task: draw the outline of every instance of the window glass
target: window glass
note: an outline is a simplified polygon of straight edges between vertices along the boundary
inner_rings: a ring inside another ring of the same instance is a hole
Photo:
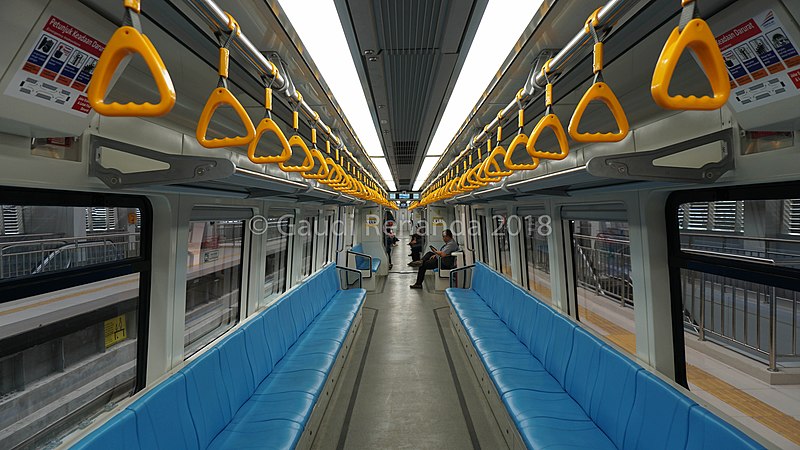
[[[0,253],[2,260],[0,267],[0,279],[26,277],[115,262],[138,257],[139,251],[140,229],[128,224],[129,214],[133,214],[134,222],[138,209],[111,207],[80,207],[3,205],[3,233],[0,237]],[[85,223],[85,228],[76,224],[75,219]],[[91,218],[92,211],[97,211],[97,218]]]
[[[333,260],[333,237],[334,231],[333,229],[334,213],[332,212],[326,215],[324,228],[317,234],[322,234],[322,238],[324,241],[324,245],[323,247],[325,250],[323,258],[323,263],[327,263]]]
[[[287,213],[273,212],[267,219],[267,228],[266,233],[267,244],[266,254],[264,291],[265,298],[285,292],[287,288],[288,276],[289,250],[289,241],[294,220],[293,213]]]
[[[708,256],[742,256],[761,259],[764,264],[800,268],[800,199],[774,199],[772,200],[747,200],[685,203],[680,205],[678,214],[681,246],[681,250]]]
[[[498,269],[502,273],[511,279],[512,273],[511,266],[509,233],[506,213],[493,212],[493,216],[494,226],[493,235],[495,239],[495,245]]]
[[[317,223],[317,216],[305,216],[301,225],[302,226],[297,227],[297,234],[300,240],[302,252],[301,257],[302,277],[304,278],[312,274],[314,270],[313,257],[313,247]]]
[[[671,251],[672,283],[680,288],[672,296],[680,298],[684,333],[683,337],[687,385],[703,400],[719,405],[722,411],[733,417],[747,415],[762,426],[764,436],[787,447],[798,442],[792,428],[779,427],[773,417],[790,417],[800,406],[797,387],[765,383],[756,373],[787,373],[800,364],[800,282],[800,229],[800,200],[780,198],[787,193],[797,193],[796,187],[762,188],[758,185],[672,194],[692,202],[671,201],[677,215],[677,233],[670,235],[670,246],[681,248],[678,252]],[[728,365],[731,360],[745,360],[742,364],[753,368],[747,372]],[[761,417],[749,411],[772,410],[774,415]],[[744,398],[735,403],[728,400],[744,393]],[[701,202],[694,200],[721,198],[726,200]],[[690,344],[698,340],[703,342],[701,346]]]
[[[481,252],[481,258],[484,263],[490,263],[488,256],[488,244],[487,244],[489,236],[487,230],[487,218],[483,215],[478,215],[480,228],[479,237]]]
[[[629,232],[628,223],[592,220],[577,220],[572,222],[573,232],[572,245],[577,287],[578,315],[579,319],[630,353],[635,355],[634,292],[631,276],[631,266]]]
[[[545,215],[526,215],[524,218],[524,239],[528,289],[536,294],[537,298],[549,300],[552,298],[550,280],[550,271],[548,237],[552,230],[550,223],[550,217]]]
[[[184,347],[184,355],[189,356],[233,327],[239,319],[241,291],[244,220],[218,221],[192,221],[189,225],[189,249],[187,257],[187,276]]]
[[[2,205],[3,225],[0,237],[0,418],[0,448],[53,448],[60,439],[134,393],[143,380],[137,355],[144,354],[138,338],[145,324],[139,316],[143,303],[140,281],[149,275],[149,260],[142,257],[141,228],[135,225],[136,214],[142,217],[143,199],[98,195],[47,193],[39,197],[31,191],[12,193],[6,190],[4,197],[31,198],[31,204]],[[86,210],[102,211],[106,223],[89,231],[86,226]],[[70,206],[57,205],[62,201]]]

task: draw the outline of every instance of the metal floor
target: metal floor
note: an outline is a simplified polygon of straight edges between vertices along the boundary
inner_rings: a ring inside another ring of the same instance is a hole
[[[394,448],[433,449],[506,448],[505,444],[460,346],[450,327],[447,303],[443,294],[409,289],[415,277],[408,265],[407,237],[394,248],[394,269],[385,279],[385,283],[379,282],[377,291],[368,294],[364,308],[364,323],[325,416],[313,449],[371,449]]]

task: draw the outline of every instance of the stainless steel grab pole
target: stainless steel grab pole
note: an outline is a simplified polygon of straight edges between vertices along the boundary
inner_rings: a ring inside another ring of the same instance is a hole
[[[584,48],[593,46],[593,37],[582,27],[578,33],[552,59],[550,63],[549,77],[551,81],[566,70],[569,63]],[[594,28],[601,33],[609,30],[616,24],[627,7],[639,2],[641,0],[611,0],[598,11],[598,25]],[[512,113],[519,107],[516,97],[487,126],[470,140],[469,149],[473,149],[482,145],[498,126],[515,122],[517,116]],[[449,163],[447,167],[427,185],[432,184],[448,173],[454,164],[458,163],[460,158],[467,152],[463,151],[459,156]],[[544,76],[540,71],[533,76],[532,83],[539,88],[543,88],[547,83]],[[528,92],[524,86],[520,101],[525,107],[537,91]]]
[[[272,81],[273,89],[286,95],[288,99],[294,102],[307,118],[315,123],[316,127],[330,139],[336,148],[344,151],[365,174],[382,189],[382,183],[378,182],[361,164],[344,145],[344,141],[333,133],[331,129],[320,117],[302,98],[296,89],[290,92],[288,80],[279,72],[274,64],[270,61],[255,47],[241,29],[240,34],[234,37],[231,43],[231,47],[236,50],[238,54],[250,62],[262,76]],[[228,15],[212,0],[183,0],[190,6],[214,29],[224,33],[229,32]]]

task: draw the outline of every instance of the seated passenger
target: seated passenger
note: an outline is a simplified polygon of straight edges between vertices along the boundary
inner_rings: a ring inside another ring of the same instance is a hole
[[[442,263],[441,265],[443,269],[449,269],[453,268],[455,261],[455,257],[451,256],[453,252],[458,251],[459,248],[457,242],[455,241],[451,230],[447,229],[443,233],[442,237],[445,243],[438,251],[433,250],[427,253],[418,261],[411,263],[419,268],[416,283],[409,286],[413,289],[421,289],[426,270],[437,268],[439,265],[438,259],[442,257]]]
[[[422,236],[414,232],[409,243],[411,253],[412,261],[409,265],[415,265],[411,263],[421,260],[421,253],[423,249],[424,240]]]

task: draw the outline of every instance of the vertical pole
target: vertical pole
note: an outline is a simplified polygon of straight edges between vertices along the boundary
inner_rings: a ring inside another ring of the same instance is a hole
[[[773,285],[769,290],[770,302],[770,322],[769,329],[770,333],[769,352],[769,371],[773,372],[777,372],[776,358],[777,360],[777,301],[775,293],[776,289]]]
[[[705,338],[705,273],[701,271],[700,278],[700,315],[699,340],[704,342]]]

